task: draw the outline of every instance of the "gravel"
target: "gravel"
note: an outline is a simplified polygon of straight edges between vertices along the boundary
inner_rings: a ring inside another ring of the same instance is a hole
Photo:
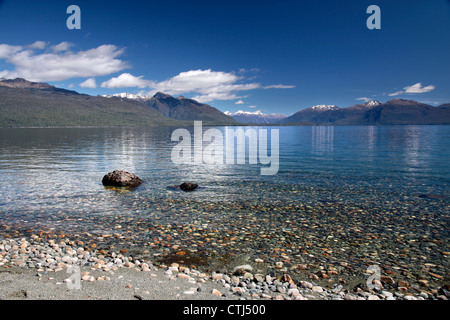
[[[416,294],[383,291],[363,291],[359,286],[357,292],[352,292],[337,283],[330,288],[322,287],[311,281],[300,280],[296,282],[286,274],[281,277],[275,277],[258,273],[252,274],[254,267],[247,265],[236,266],[231,273],[204,273],[194,268],[187,268],[176,263],[156,266],[150,261],[136,260],[121,253],[113,252],[107,256],[98,251],[85,249],[69,239],[55,240],[44,240],[35,235],[28,238],[6,239],[0,241],[0,299],[140,299],[229,299],[322,300],[424,300],[447,299],[445,295],[421,291]]]

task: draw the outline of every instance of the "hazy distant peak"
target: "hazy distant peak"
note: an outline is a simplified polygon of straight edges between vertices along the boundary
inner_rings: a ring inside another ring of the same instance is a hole
[[[277,123],[287,117],[281,114],[265,114],[258,110],[253,112],[249,111],[244,111],[240,110],[234,113],[225,110],[224,114],[232,117],[236,120],[243,123]]]
[[[259,110],[253,111],[255,112],[247,111],[238,110],[234,115],[244,114],[249,115],[262,115],[263,113]]]
[[[388,104],[393,104],[403,106],[419,105],[423,103],[418,102],[414,100],[400,99],[392,99],[385,103]]]

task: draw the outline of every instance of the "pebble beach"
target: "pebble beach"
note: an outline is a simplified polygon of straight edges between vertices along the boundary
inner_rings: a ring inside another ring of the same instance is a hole
[[[249,264],[236,266],[230,273],[204,272],[175,263],[168,265],[154,265],[151,261],[135,259],[124,252],[105,254],[99,250],[88,250],[68,238],[46,239],[33,234],[30,238],[5,239],[0,242],[0,299],[64,299],[98,300],[109,299],[135,299],[139,300],[152,299],[200,300],[223,299],[256,300],[260,299],[279,300],[448,300],[448,286],[437,290],[418,289],[414,293],[408,292],[409,283],[398,283],[397,290],[382,289],[384,284],[392,279],[382,278],[380,290],[364,290],[360,288],[349,290],[339,283],[327,288],[322,286],[309,279],[302,280],[294,279],[287,273],[280,275],[258,273],[254,266],[265,262],[258,260],[254,262],[253,266]],[[426,282],[421,282],[426,287]]]

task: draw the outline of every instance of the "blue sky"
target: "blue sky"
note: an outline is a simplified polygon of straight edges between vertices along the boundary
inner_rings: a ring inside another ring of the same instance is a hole
[[[288,115],[305,108],[320,104],[333,104],[344,107],[370,100],[386,101],[395,98],[412,99],[436,105],[450,102],[450,0],[418,1],[364,1],[282,1],[245,0],[210,1],[77,1],[46,1],[0,0],[0,77],[12,78],[19,77],[43,82],[93,95],[126,92],[152,95],[157,91],[194,98],[225,111],[245,110],[282,113]],[[67,6],[77,4],[81,10],[81,30],[69,30],[66,26]],[[370,30],[366,27],[367,7],[374,4],[381,8],[381,30]]]

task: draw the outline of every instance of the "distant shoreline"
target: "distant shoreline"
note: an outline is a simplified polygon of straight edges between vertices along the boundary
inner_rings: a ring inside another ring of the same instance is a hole
[[[365,125],[361,124],[357,125],[330,124],[329,125],[321,124],[278,124],[274,123],[270,124],[255,124],[251,123],[231,124],[212,124],[204,123],[202,127],[241,127],[239,126],[247,127],[251,126],[252,127],[266,126],[271,127],[300,127],[298,126],[307,127],[368,127],[375,126],[373,127],[396,126],[449,126],[450,124],[444,123],[446,124],[369,124]],[[58,129],[62,128],[67,129],[102,128],[154,128],[163,127],[168,128],[189,127],[193,127],[193,121],[191,125],[184,125],[176,126],[172,124],[170,125],[121,125],[113,126],[115,125],[107,126],[100,125],[98,126],[30,126],[8,127],[4,127],[0,126],[0,129]]]

